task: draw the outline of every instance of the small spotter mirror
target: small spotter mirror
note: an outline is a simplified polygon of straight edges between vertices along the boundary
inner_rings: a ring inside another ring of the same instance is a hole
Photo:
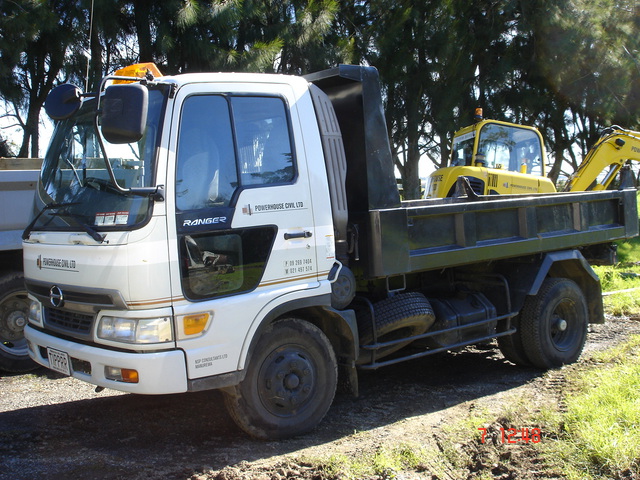
[[[45,110],[49,117],[54,120],[63,120],[68,118],[78,111],[82,103],[80,90],[77,86],[70,84],[63,84],[54,88],[48,95],[45,102]]]

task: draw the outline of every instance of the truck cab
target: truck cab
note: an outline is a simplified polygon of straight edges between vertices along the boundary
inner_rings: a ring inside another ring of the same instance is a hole
[[[141,393],[185,392],[196,379],[241,370],[247,348],[246,334],[259,327],[260,312],[310,297],[326,297],[331,288],[327,277],[335,258],[332,225],[325,170],[312,167],[324,163],[318,130],[304,125],[316,121],[306,81],[279,76],[241,76],[231,85],[225,75],[193,75],[169,78],[148,87],[148,107],[141,138],[132,142],[117,127],[111,135],[123,135],[122,143],[102,142],[94,121],[97,98],[85,101],[75,116],[60,121],[46,157],[37,196],[37,209],[43,212],[25,240],[25,262],[28,291],[39,300],[39,323],[60,336],[57,347],[74,361],[75,341],[81,342],[83,351],[100,345],[117,357],[79,369],[64,361],[53,365],[105,387],[116,384],[118,388]],[[155,370],[159,362],[172,372],[162,384],[146,370]],[[146,360],[132,372],[125,351],[143,353],[133,357]],[[50,363],[52,346],[49,352],[34,350],[39,361]],[[105,112],[117,100],[103,98]],[[109,162],[117,183],[110,181]]]

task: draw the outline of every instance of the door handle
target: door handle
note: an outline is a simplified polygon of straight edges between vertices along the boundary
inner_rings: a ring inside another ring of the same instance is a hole
[[[286,233],[284,234],[284,238],[285,240],[301,238],[308,238],[312,237],[312,232],[308,231],[304,231],[302,232],[290,233]]]

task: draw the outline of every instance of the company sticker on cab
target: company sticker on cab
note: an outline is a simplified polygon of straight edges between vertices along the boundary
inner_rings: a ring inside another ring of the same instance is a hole
[[[306,207],[303,201],[293,201],[289,202],[275,202],[267,204],[261,204],[255,205],[247,204],[242,207],[242,213],[246,215],[251,215],[261,213],[266,213],[283,211],[304,210]]]

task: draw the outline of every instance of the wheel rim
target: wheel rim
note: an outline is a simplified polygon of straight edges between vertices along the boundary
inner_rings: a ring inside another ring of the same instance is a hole
[[[553,314],[550,319],[550,327],[549,332],[551,341],[557,350],[566,352],[576,347],[576,342],[579,338],[580,332],[580,319],[575,307],[575,302],[565,299],[558,304],[554,310]]]
[[[23,332],[28,318],[29,304],[26,292],[13,292],[0,299],[0,350],[15,356],[28,356],[28,352],[27,343]]]
[[[351,281],[346,277],[339,276],[337,280],[333,283],[333,290],[335,294],[338,298],[342,300],[348,298],[352,291]]]
[[[307,352],[299,346],[289,345],[276,350],[266,358],[260,370],[261,382],[258,393],[265,408],[274,415],[282,417],[290,417],[306,406],[313,397],[316,381],[316,369]]]

